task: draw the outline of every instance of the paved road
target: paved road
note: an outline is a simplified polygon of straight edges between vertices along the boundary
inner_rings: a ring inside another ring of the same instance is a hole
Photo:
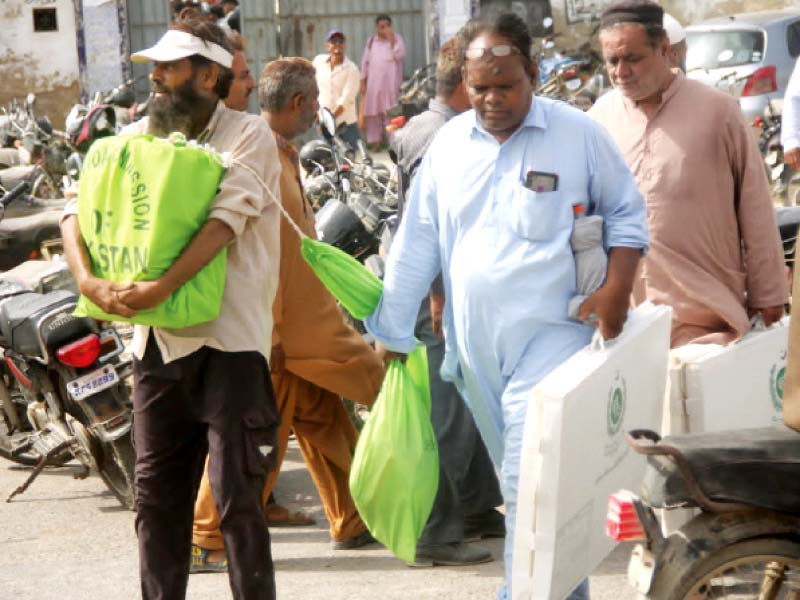
[[[0,460],[0,598],[18,600],[88,600],[133,599],[138,597],[137,560],[133,513],[122,510],[97,477],[76,481],[72,476],[77,469],[71,466],[49,470],[23,495],[6,505],[4,498],[27,477],[28,470]],[[272,538],[279,597],[294,600],[344,600],[493,599],[502,577],[500,560],[488,564],[463,568],[410,569],[379,546],[363,551],[331,552],[326,524],[309,528],[273,529]],[[296,445],[289,449],[277,492],[279,500],[312,512],[324,524],[324,517],[312,481],[305,470]],[[593,600],[628,600],[634,597],[624,580],[627,549],[619,549],[591,578]],[[206,574],[191,576],[188,597],[193,600],[230,599],[226,575]],[[488,544],[497,559],[502,555],[501,544],[495,540]]]

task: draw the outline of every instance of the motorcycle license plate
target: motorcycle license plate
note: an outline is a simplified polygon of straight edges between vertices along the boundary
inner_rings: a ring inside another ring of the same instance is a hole
[[[782,176],[785,166],[782,164],[773,168],[771,171],[772,180],[775,181],[779,179]]]
[[[776,165],[778,158],[778,154],[776,150],[773,150],[768,153],[765,157],[765,163],[773,167]]]
[[[567,89],[571,91],[575,91],[581,87],[582,83],[581,78],[575,78],[565,81],[564,85]]]
[[[68,382],[67,386],[67,390],[74,400],[79,401],[84,399],[113,386],[120,381],[115,368],[109,365],[100,368],[86,375]]]

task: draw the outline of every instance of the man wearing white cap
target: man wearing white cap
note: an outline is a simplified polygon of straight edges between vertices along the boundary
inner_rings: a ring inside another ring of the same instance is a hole
[[[663,22],[663,26],[666,31],[670,46],[670,50],[668,56],[671,67],[680,69],[685,72],[685,65],[687,49],[686,36],[685,30],[678,20],[669,14],[664,12]]]
[[[261,488],[274,458],[278,417],[266,355],[271,343],[273,302],[277,286],[279,251],[279,210],[271,198],[278,198],[280,168],[275,139],[263,118],[227,108],[221,100],[229,94],[233,57],[230,44],[221,28],[195,16],[184,16],[151,48],[132,55],[134,62],[154,61],[151,79],[155,93],[147,118],[131,125],[126,132],[165,135],[176,130],[233,158],[220,184],[206,221],[173,265],[156,281],[116,284],[93,276],[73,203],[62,222],[65,252],[81,292],[107,312],[131,318],[137,311],[159,305],[226,246],[227,250],[226,283],[218,319],[180,330],[136,325],[132,348],[134,355],[134,436],[136,451],[136,527],[139,543],[141,588],[143,600],[178,600],[184,598],[188,582],[194,496],[206,453],[209,457],[209,482],[218,505],[229,566],[229,579],[234,598],[246,600],[273,600],[276,596],[269,537],[262,511]]]

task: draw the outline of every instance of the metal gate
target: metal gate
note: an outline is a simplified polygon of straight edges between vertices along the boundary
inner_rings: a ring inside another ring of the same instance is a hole
[[[129,45],[130,51],[133,52],[150,47],[163,35],[169,24],[168,3],[164,0],[127,0],[127,7]],[[148,76],[151,69],[148,64],[132,64],[132,75],[136,81],[135,88],[138,98],[141,99],[148,94],[150,87]]]
[[[393,28],[403,36],[406,48],[404,67],[405,75],[426,64],[426,49],[428,45],[424,14],[424,0],[277,0],[251,0],[240,5],[243,34],[248,42],[247,55],[253,76],[257,80],[265,64],[278,56],[303,56],[310,59],[326,50],[324,37],[329,29],[342,28],[347,36],[347,55],[359,65],[368,38],[374,33],[376,16],[383,13],[390,15],[393,21]],[[163,35],[169,25],[168,1],[164,0],[127,0],[127,12],[129,45],[131,53],[151,46]],[[134,64],[131,69],[136,80],[136,90],[139,97],[145,96],[149,89],[148,75],[151,69],[149,65]],[[252,94],[251,109],[256,110],[256,94]],[[275,5],[279,4],[279,14],[276,19]]]
[[[368,39],[375,32],[375,18],[382,13],[389,15],[393,22],[393,29],[403,37],[407,54],[404,61],[404,73],[407,77],[416,69],[426,64],[426,49],[428,44],[424,16],[424,0],[280,0],[279,10],[280,28],[280,52],[286,56],[303,56],[310,59],[318,54],[326,52],[325,35],[330,29],[339,28],[345,32],[347,43],[346,52],[348,57],[359,65]]]

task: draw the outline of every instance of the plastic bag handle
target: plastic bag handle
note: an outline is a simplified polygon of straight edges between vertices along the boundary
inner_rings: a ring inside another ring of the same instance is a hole
[[[750,322],[751,330],[754,331],[764,331],[768,329],[763,319],[762,314],[758,313],[751,318]]]
[[[593,351],[605,351],[605,340],[599,328],[594,330],[595,331],[590,342],[590,349]]]

